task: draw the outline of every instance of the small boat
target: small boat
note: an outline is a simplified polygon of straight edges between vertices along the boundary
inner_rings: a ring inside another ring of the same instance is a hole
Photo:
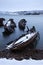
[[[18,40],[14,41],[5,48],[7,49],[10,50],[8,49],[13,50],[23,50],[21,49],[25,47],[33,41],[34,41],[34,40],[37,36],[38,32],[31,32],[33,33],[28,33],[20,37]]]

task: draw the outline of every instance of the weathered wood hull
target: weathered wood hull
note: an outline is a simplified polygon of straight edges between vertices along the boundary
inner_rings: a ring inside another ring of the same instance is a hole
[[[13,42],[13,44],[11,48],[8,48],[13,51],[16,50],[21,50],[29,44],[33,42],[37,36],[37,32],[34,36],[27,41],[23,43],[19,44],[21,43],[15,44],[15,42]]]
[[[16,48],[11,48],[11,50],[21,50],[29,44],[33,42],[37,36],[37,35],[37,34],[33,36],[35,37],[33,37],[29,40],[21,44],[19,44],[16,46],[14,47]]]

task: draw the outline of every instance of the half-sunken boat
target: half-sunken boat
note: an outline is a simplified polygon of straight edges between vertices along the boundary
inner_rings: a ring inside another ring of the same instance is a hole
[[[18,39],[15,41],[14,41],[6,47],[6,49],[15,50],[21,50],[29,44],[31,43],[37,38],[38,32],[35,31],[33,32],[28,31],[31,33],[28,33],[22,36]]]

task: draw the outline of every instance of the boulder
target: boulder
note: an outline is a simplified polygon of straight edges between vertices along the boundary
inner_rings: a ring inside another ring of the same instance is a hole
[[[19,28],[22,30],[24,30],[26,25],[26,21],[27,22],[25,19],[21,19],[18,24]]]
[[[0,18],[0,26],[3,26],[4,25],[3,22],[4,21],[6,20],[4,18]]]
[[[7,20],[12,22],[10,23],[14,25],[15,28],[16,26],[16,24],[13,19],[12,19]]]
[[[36,32],[36,29],[34,25],[30,30],[30,32]]]
[[[5,25],[4,26],[5,31],[9,33],[9,32],[13,32],[16,26],[16,23],[12,20],[14,19],[9,19]]]

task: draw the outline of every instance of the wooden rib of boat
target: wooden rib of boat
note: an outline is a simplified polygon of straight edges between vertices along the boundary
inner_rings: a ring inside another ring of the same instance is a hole
[[[31,43],[33,40],[34,42],[34,40],[37,36],[38,32],[31,32],[33,33],[29,33],[20,38],[15,42],[13,42],[6,47],[6,49],[15,50],[22,50],[22,48],[23,48],[27,45]]]

